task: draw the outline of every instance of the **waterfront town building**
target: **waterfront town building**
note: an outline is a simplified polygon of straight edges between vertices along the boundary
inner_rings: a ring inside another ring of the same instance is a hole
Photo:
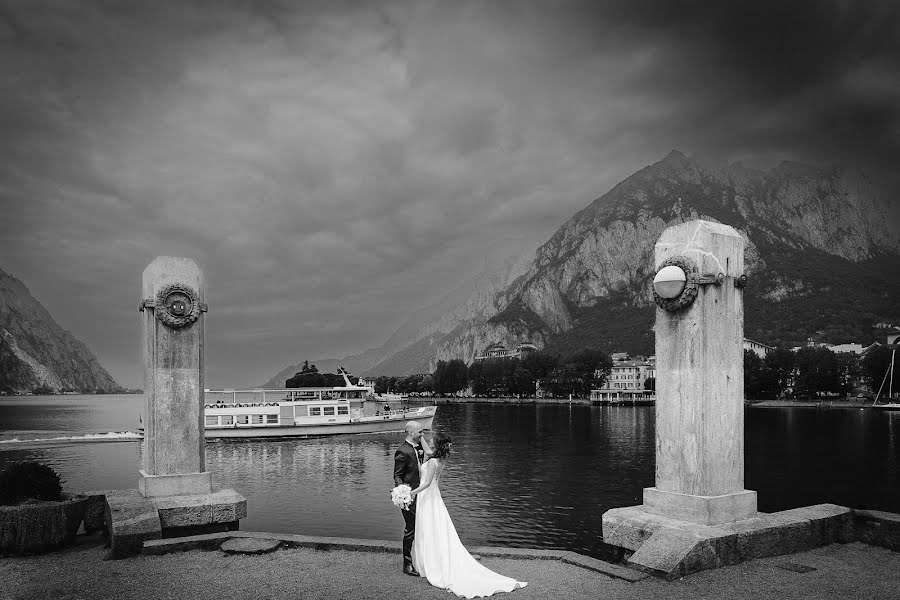
[[[609,377],[602,388],[591,390],[591,399],[596,403],[626,403],[630,404],[643,403],[652,403],[655,399],[655,386],[651,389],[646,389],[646,383],[648,379],[656,380],[656,360],[654,355],[647,358],[638,356],[632,357],[626,352],[617,352],[610,355],[613,363]],[[744,338],[743,343],[743,349],[755,352],[761,359],[775,348],[765,344]],[[598,369],[594,376],[599,378],[602,373]]]
[[[861,344],[855,343],[837,344],[837,345],[824,342],[817,342],[812,339],[814,338],[808,338],[807,343],[803,346],[798,346],[791,348],[791,352],[796,352],[805,347],[825,348],[837,354],[849,354],[862,355],[869,349]]]
[[[370,394],[374,394],[376,379],[373,377],[364,378],[366,377],[360,377],[357,383],[358,386],[365,387],[370,389]]]
[[[850,354],[861,355],[864,350],[863,344],[853,343],[846,344],[842,344],[830,346],[828,345],[825,346],[833,352],[841,354]]]
[[[758,358],[764,359],[768,353],[775,349],[774,348],[765,344],[751,340],[747,338],[743,338],[743,350],[750,350],[757,354]]]
[[[528,354],[537,351],[537,347],[532,343],[526,341],[517,345],[515,351],[509,349],[502,343],[498,342],[488,346],[482,355],[474,356],[473,361],[485,360],[491,358],[523,358]]]
[[[626,353],[612,353],[613,364],[609,376],[603,388],[591,390],[591,400],[596,403],[651,403],[655,398],[655,389],[646,389],[647,380],[656,378],[656,361],[654,355],[648,358],[640,357],[631,357]],[[603,373],[598,369],[595,373],[595,377],[600,377]]]

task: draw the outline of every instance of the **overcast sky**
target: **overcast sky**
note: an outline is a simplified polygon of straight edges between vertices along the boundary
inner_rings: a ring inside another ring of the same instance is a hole
[[[0,268],[23,280],[61,325],[85,341],[121,385],[143,387],[139,312],[142,270],[159,254],[193,257],[207,276],[207,383],[213,387],[258,385],[291,363],[355,353],[382,344],[413,310],[435,301],[495,258],[533,250],[571,216],[624,178],[676,148],[688,154],[769,167],[782,160],[859,165],[874,173],[888,173],[900,156],[898,2],[721,2],[499,2],[411,2],[91,1],[0,0]]]

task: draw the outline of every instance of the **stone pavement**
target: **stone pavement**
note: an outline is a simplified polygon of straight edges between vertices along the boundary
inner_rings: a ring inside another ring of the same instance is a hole
[[[295,547],[276,538],[278,549],[265,551],[264,533],[245,537],[265,554],[229,554],[220,550],[192,550],[107,561],[102,536],[81,536],[80,546],[42,556],[0,559],[0,600],[116,598],[120,600],[162,598],[194,600],[280,599],[366,599],[387,598],[448,599],[447,593],[429,585],[426,580],[401,574],[399,553],[390,548],[379,551],[347,549],[364,547],[371,541],[359,540]],[[900,553],[856,542],[831,545],[798,554],[759,559],[728,567],[701,572],[670,582],[639,574],[632,580],[619,578],[592,567],[607,568],[590,562],[583,566],[526,550],[517,556],[507,548],[508,557],[481,554],[482,563],[496,571],[530,583],[526,588],[496,597],[524,600],[528,598],[634,600],[726,598],[730,600],[777,598],[781,599],[900,600]]]

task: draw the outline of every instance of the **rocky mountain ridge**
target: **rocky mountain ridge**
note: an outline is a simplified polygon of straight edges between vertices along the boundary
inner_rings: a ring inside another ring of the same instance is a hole
[[[71,391],[86,393],[115,393],[124,391],[102,366],[86,345],[58,324],[49,313],[30,293],[24,283],[0,269],[0,390],[9,393],[26,393],[40,387],[48,388],[54,392]]]
[[[860,171],[787,162],[767,171],[736,165],[706,166],[675,150],[660,161],[636,172],[566,221],[525,265],[520,263],[489,285],[473,286],[469,299],[418,331],[402,349],[384,349],[384,360],[366,367],[366,374],[401,374],[431,372],[437,361],[459,358],[469,361],[495,341],[512,346],[525,340],[559,352],[584,346],[653,353],[651,285],[654,245],[662,231],[671,225],[698,218],[726,223],[736,228],[746,238],[745,265],[751,284],[745,292],[745,329],[748,336],[771,345],[797,344],[817,335],[866,337],[871,332],[866,323],[900,317],[900,291],[884,274],[900,270],[900,233],[896,222],[891,220],[884,193]]]

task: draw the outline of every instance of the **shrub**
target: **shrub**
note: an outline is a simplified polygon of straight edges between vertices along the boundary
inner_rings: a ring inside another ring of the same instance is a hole
[[[86,507],[87,497],[82,495],[57,502],[45,502],[25,503],[15,506],[0,506],[0,555],[19,555],[38,554],[65,546],[73,541],[83,520]]]
[[[53,469],[43,464],[33,461],[13,463],[11,466],[0,472],[0,505],[15,505],[27,500],[58,501],[62,499],[62,489],[60,477]]]

